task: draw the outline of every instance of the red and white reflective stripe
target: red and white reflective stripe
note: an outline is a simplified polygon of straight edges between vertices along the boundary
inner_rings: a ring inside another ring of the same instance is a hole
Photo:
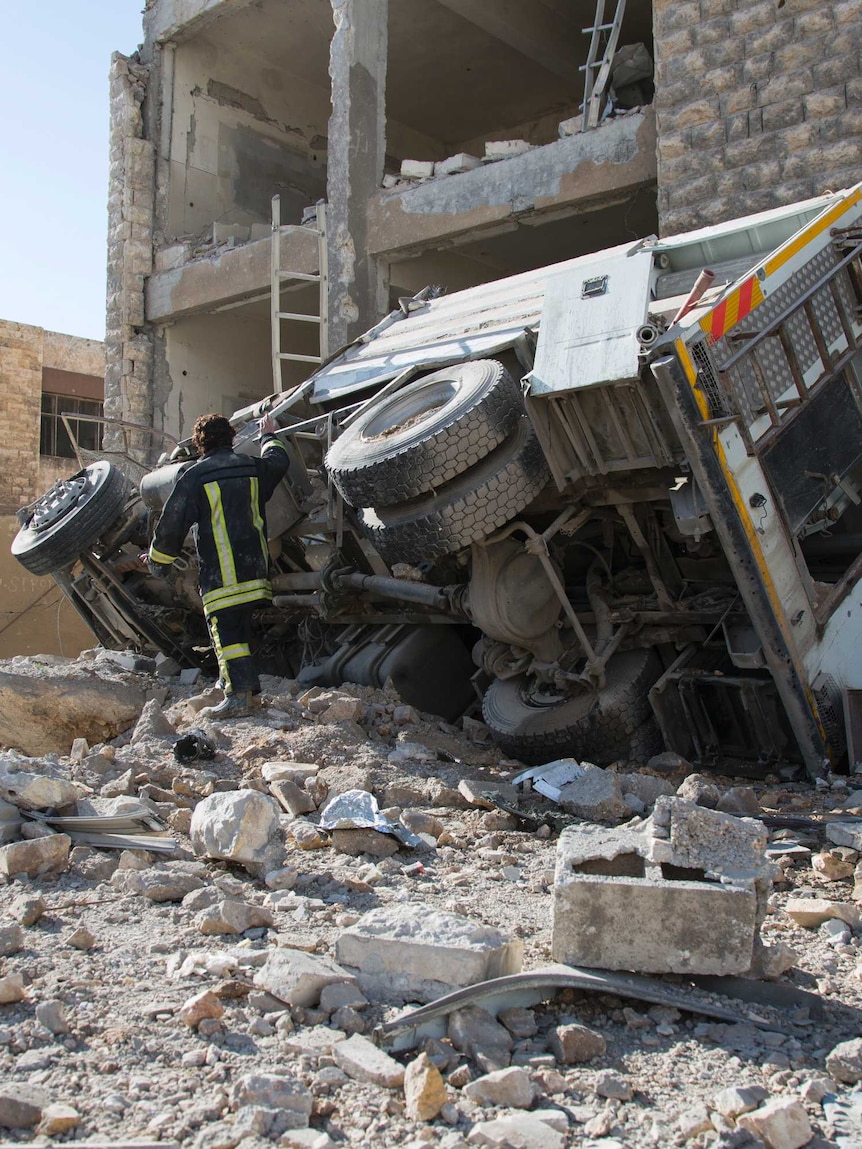
[[[720,339],[765,299],[757,276],[753,275],[745,281],[715,308],[701,319],[700,324],[712,343]]]

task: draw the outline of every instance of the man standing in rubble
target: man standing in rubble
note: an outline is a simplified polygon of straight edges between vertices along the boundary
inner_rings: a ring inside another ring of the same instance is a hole
[[[188,532],[194,528],[199,564],[199,584],[205,617],[217,661],[225,697],[220,704],[200,711],[201,717],[232,719],[249,714],[261,686],[251,650],[251,620],[253,612],[271,598],[265,505],[289,467],[286,446],[274,435],[277,425],[271,414],[260,420],[261,458],[234,453],[232,448],[235,432],[228,419],[218,413],[199,416],[193,428],[192,445],[202,457],[179,477],[164,506],[147,556],[152,574],[166,577],[181,551]]]

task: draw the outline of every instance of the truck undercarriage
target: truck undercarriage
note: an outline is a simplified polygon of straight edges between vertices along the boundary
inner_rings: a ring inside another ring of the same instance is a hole
[[[291,468],[267,509],[274,601],[258,615],[261,668],[317,684],[394,684],[406,701],[451,720],[477,706],[502,750],[532,765],[567,754],[603,765],[671,749],[699,765],[744,770],[799,764],[813,777],[847,759],[845,710],[862,691],[862,560],[862,195],[859,189],[674,239],[632,244],[442,298],[416,297],[322,367],[305,384],[233,415],[238,450],[255,453],[256,415],[272,411],[291,455]],[[14,551],[31,572],[53,575],[105,645],[163,651],[185,666],[210,664],[190,541],[171,583],[149,577],[137,561],[176,477],[195,461],[182,444],[133,489],[117,466],[94,463],[23,511]]]

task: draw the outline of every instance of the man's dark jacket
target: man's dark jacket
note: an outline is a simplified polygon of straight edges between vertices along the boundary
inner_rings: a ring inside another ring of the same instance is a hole
[[[228,448],[208,453],[180,476],[166,502],[148,553],[151,563],[166,569],[178,558],[189,530],[196,526],[196,543],[199,559],[199,584],[206,616],[227,608],[272,598],[272,591],[268,577],[269,553],[266,535],[265,504],[288,469],[289,459],[284,445],[275,437],[264,437],[261,458],[237,454]]]

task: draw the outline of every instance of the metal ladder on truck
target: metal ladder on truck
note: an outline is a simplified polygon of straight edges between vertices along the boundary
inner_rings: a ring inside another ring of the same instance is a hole
[[[272,198],[271,288],[271,343],[273,391],[280,394],[285,390],[282,372],[283,362],[288,361],[318,365],[328,357],[328,272],[325,204],[317,204],[316,228],[303,227],[303,231],[309,231],[317,237],[319,257],[317,274],[281,269],[281,239],[288,227],[281,225],[280,196],[275,194]],[[319,308],[317,314],[281,310],[282,286],[289,281],[319,283]],[[284,350],[283,326],[287,323],[312,323],[319,327],[319,354],[313,355]]]
[[[605,0],[597,0],[594,23],[592,27],[582,29],[583,33],[591,36],[586,63],[578,69],[584,72],[585,87],[582,108],[582,132],[598,126],[602,103],[610,76],[611,65],[616,52],[627,0],[617,0],[615,13],[608,22],[605,18]]]

